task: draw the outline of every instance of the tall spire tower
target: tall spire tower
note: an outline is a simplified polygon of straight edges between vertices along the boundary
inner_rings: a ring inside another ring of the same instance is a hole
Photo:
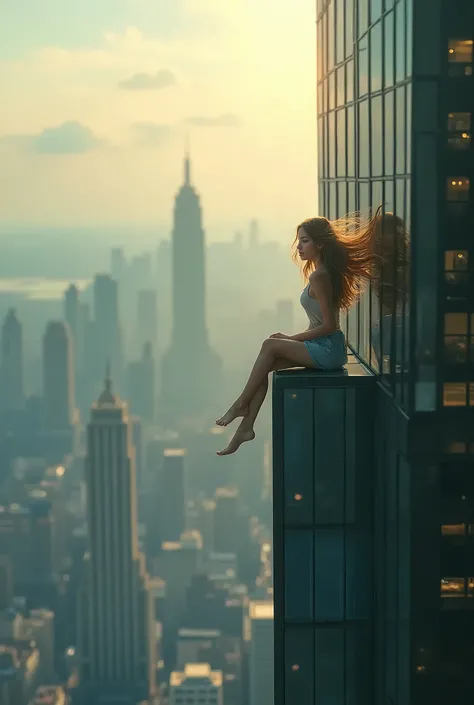
[[[206,322],[205,281],[205,236],[202,223],[202,212],[200,198],[191,181],[191,160],[187,149],[184,161],[184,181],[176,196],[174,211],[174,222],[172,235],[173,309],[173,327],[171,347],[163,357],[163,374],[162,405],[165,413],[174,418],[188,416],[208,409],[212,399],[211,390],[218,388],[221,371],[221,360],[210,347]]]
[[[83,702],[87,705],[98,705],[104,702],[138,703],[147,700],[155,691],[154,621],[151,596],[143,556],[139,552],[137,518],[135,465],[127,406],[113,393],[108,364],[103,392],[91,410],[91,419],[87,429],[86,483],[88,496],[88,517],[90,552],[86,560],[85,581],[79,604],[79,645]]]

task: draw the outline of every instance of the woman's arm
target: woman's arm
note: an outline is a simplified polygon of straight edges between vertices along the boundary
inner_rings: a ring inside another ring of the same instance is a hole
[[[310,275],[310,294],[319,301],[322,318],[322,324],[314,328],[309,328],[308,330],[290,337],[290,339],[302,342],[330,335],[336,331],[338,327],[334,312],[334,307],[332,304],[332,286],[329,274],[325,271],[317,270]]]

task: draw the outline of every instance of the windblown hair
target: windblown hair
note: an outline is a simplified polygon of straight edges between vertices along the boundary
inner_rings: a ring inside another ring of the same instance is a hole
[[[298,231],[302,226],[315,245],[321,247],[321,260],[331,278],[333,293],[334,305],[343,310],[349,309],[359,295],[365,283],[375,279],[377,268],[374,261],[380,257],[375,248],[376,235],[379,230],[380,215],[382,207],[379,207],[372,218],[365,219],[359,214],[350,214],[331,222],[326,217],[318,217],[307,219],[298,225],[295,238],[293,259],[297,262]],[[301,268],[306,283],[315,267],[314,261],[306,261]]]

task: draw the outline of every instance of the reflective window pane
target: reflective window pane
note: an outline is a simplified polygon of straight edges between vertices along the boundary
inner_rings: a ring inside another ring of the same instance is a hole
[[[384,100],[385,104],[384,115],[385,122],[384,129],[384,144],[385,166],[384,170],[386,175],[393,175],[395,166],[394,159],[395,152],[394,111],[394,91],[391,91],[384,94]]]
[[[345,176],[346,172],[346,132],[345,117],[346,113],[344,109],[340,109],[336,114],[337,145],[337,176]]]
[[[345,46],[343,29],[344,25],[344,8],[345,0],[333,0],[336,4],[336,23],[337,28],[341,28],[340,32],[336,30],[336,63],[340,63],[344,60],[345,50]]]
[[[368,44],[367,35],[358,43],[358,84],[359,96],[361,97],[367,94],[369,89],[368,76],[368,69],[369,65],[368,60]]]
[[[382,96],[380,95],[372,98],[371,113],[371,135],[372,145],[371,149],[372,163],[372,176],[381,176],[383,171],[383,151],[382,128]]]
[[[371,24],[377,21],[380,17],[382,13],[383,9],[383,0],[370,0],[370,20]]]
[[[392,11],[384,17],[384,51],[385,73],[385,86],[390,86],[394,85],[394,16]]]
[[[335,156],[336,158],[335,149],[335,116],[334,112],[330,112],[328,116],[328,139],[329,161],[329,177],[334,178],[336,173],[335,164]]]
[[[366,30],[368,26],[368,0],[358,0],[358,36],[360,37]]]
[[[347,175],[351,177],[355,176],[355,150],[356,138],[354,120],[354,107],[349,105],[346,111],[347,115]]]
[[[396,148],[395,152],[396,164],[396,174],[404,174],[406,170],[406,132],[407,128],[406,121],[406,90],[404,85],[396,89],[395,105],[396,119]]]
[[[376,92],[382,88],[382,63],[383,59],[382,46],[382,25],[380,21],[370,30],[370,36],[371,76],[371,92]]]
[[[338,107],[344,105],[345,101],[345,68],[346,67],[342,66],[337,69],[336,74],[336,106]]]
[[[333,70],[335,63],[335,39],[336,33],[335,16],[334,7],[335,9],[335,4],[334,0],[332,0],[329,4],[327,12],[328,22],[328,36],[327,40],[328,54],[328,70]]]
[[[345,67],[346,77],[346,102],[351,103],[354,99],[354,61],[350,59],[347,63]]]
[[[370,147],[369,134],[369,108],[368,101],[364,100],[359,105],[359,177],[369,177],[369,151]]]
[[[352,56],[354,48],[354,0],[346,0],[345,25],[345,51],[346,57]]]
[[[406,48],[405,7],[405,2],[398,2],[395,8],[395,28],[396,50],[395,75],[395,79],[397,83],[405,79],[406,73],[405,63],[406,57]]]

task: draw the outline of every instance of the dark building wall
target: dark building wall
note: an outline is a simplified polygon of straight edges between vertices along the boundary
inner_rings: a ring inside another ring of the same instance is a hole
[[[372,703],[373,634],[372,527],[372,447],[374,379],[363,375],[355,378],[343,372],[326,375],[304,371],[276,374],[274,384],[274,527],[276,703],[288,705],[298,702],[344,702],[345,693],[352,703]],[[353,364],[347,367],[360,371],[359,366]]]

